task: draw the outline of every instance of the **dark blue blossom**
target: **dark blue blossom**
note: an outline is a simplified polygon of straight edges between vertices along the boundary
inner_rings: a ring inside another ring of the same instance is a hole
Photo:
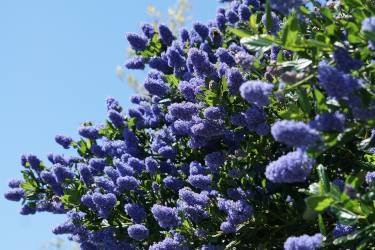
[[[140,184],[140,181],[135,178],[136,177],[130,176],[126,176],[122,177],[119,177],[116,182],[121,192],[122,191],[127,191],[136,190]]]
[[[250,81],[246,82],[241,85],[240,90],[241,95],[246,101],[259,107],[267,106],[269,103],[269,97],[272,93],[273,85],[265,82],[256,80],[257,81]]]
[[[239,20],[239,18],[235,11],[231,10],[227,10],[229,11],[226,11],[226,15],[225,15],[228,20],[229,23],[233,25],[237,23]]]
[[[133,69],[143,70],[145,67],[145,61],[143,57],[139,56],[134,56],[126,61],[125,66],[128,69]]]
[[[171,45],[174,39],[174,37],[172,31],[165,25],[164,24],[160,24],[158,28],[159,32],[159,35],[161,40],[164,45],[169,46]]]
[[[22,180],[13,179],[8,182],[8,187],[11,188],[19,188],[23,182]]]
[[[363,62],[360,60],[353,59],[347,50],[342,48],[337,48],[334,53],[333,56],[334,59],[336,63],[336,67],[337,69],[346,73],[348,73],[352,70],[357,70],[362,66]]]
[[[223,48],[218,48],[215,54],[218,57],[219,61],[226,64],[230,67],[232,67],[236,65],[236,63],[234,57],[230,54],[228,50]]]
[[[324,60],[319,64],[318,71],[318,76],[319,82],[322,87],[327,93],[330,96],[339,99],[343,98],[347,98],[352,92],[360,86],[360,83],[350,75],[347,75],[333,67],[328,65]]]
[[[88,165],[84,164],[85,163],[82,163],[78,164],[78,169],[80,174],[80,178],[86,185],[90,185],[92,182],[92,174]]]
[[[217,172],[222,165],[224,164],[225,160],[225,156],[223,152],[219,151],[215,152],[213,152],[206,155],[204,159],[205,163],[206,166],[213,172]]]
[[[114,110],[110,110],[108,113],[109,120],[111,121],[114,126],[118,128],[122,127],[125,123],[124,117],[118,111]]]
[[[25,193],[23,189],[21,188],[13,188],[5,193],[4,196],[7,200],[14,201],[19,201],[23,198],[24,198]]]
[[[149,235],[149,231],[145,226],[140,224],[135,224],[137,225],[132,225],[128,227],[127,231],[130,238],[140,241],[145,240]]]
[[[55,141],[63,147],[63,148],[68,149],[73,141],[73,139],[72,138],[61,135],[56,135],[55,137]]]
[[[251,107],[246,110],[245,113],[239,114],[236,115],[232,117],[232,122],[237,125],[241,126],[246,125],[247,129],[251,131],[255,132],[259,135],[266,135],[269,133],[270,127],[267,123],[266,125],[266,119],[264,110],[260,108],[256,107]]]
[[[210,186],[212,181],[212,177],[207,175],[199,174],[195,175],[190,175],[188,178],[188,182],[194,187],[201,189],[209,189]]]
[[[281,23],[279,17],[273,12],[271,12],[271,26],[269,28],[268,32],[274,35],[280,30]],[[267,17],[265,13],[262,17],[262,23],[266,28],[267,24]]]
[[[313,250],[317,249],[322,245],[323,237],[322,235],[318,233],[312,236],[307,235],[303,235],[298,237],[292,236],[287,239],[284,244],[284,249],[287,250]]]
[[[146,49],[147,48],[148,42],[147,38],[142,36],[135,33],[128,33],[127,32],[126,37],[131,47],[136,51],[142,51]]]
[[[40,159],[35,155],[31,154],[27,155],[27,162],[29,163],[30,167],[36,171],[38,171],[38,172],[42,170],[41,163],[42,163]]]
[[[223,108],[222,107],[210,106],[203,111],[205,118],[213,120],[215,120],[223,118],[224,116]]]
[[[144,84],[145,89],[152,95],[157,95],[155,96],[163,97],[170,91],[170,87],[166,84],[165,79],[159,72],[152,71],[154,72],[150,72],[146,78]]]
[[[89,166],[92,172],[93,171],[95,173],[99,173],[103,172],[104,168],[106,164],[106,160],[103,158],[91,158],[89,161]]]
[[[375,180],[375,171],[371,172],[367,172],[365,179],[366,179],[366,183],[368,184],[372,184]]]
[[[220,230],[225,234],[235,233],[236,231],[236,226],[233,224],[227,221],[223,222],[222,222],[220,226]]]
[[[181,245],[181,243],[172,238],[168,238],[170,237],[166,238],[163,241],[159,242],[156,243],[150,246],[149,250],[188,250],[188,248]]]
[[[117,199],[115,195],[111,193],[105,194],[98,193],[94,193],[92,197],[92,200],[95,205],[99,215],[100,216],[103,218],[107,218],[109,215],[113,207],[116,205]]]
[[[170,74],[174,71],[171,70],[173,69],[169,67],[168,62],[168,57],[166,54],[162,54],[162,56],[161,57],[157,56],[151,57],[148,62],[149,67],[156,70],[161,72],[165,74]]]
[[[305,182],[310,173],[312,169],[312,165],[314,164],[314,160],[308,157],[306,153],[301,150],[297,150],[297,151],[289,153],[268,164],[265,173],[267,179],[275,183],[290,183],[301,182]]]
[[[334,228],[332,233],[335,239],[336,238],[337,238],[351,233],[355,231],[355,226],[349,225],[340,224],[336,224],[335,228]]]
[[[208,75],[214,71],[214,67],[209,61],[209,59],[207,53],[203,51],[196,48],[191,48],[188,53],[188,57],[187,61],[194,73],[198,76],[203,76]]]
[[[186,64],[186,60],[184,55],[183,46],[180,42],[176,41],[174,41],[172,45],[172,46],[169,47],[166,52],[166,57],[168,60],[168,64],[170,67],[177,68],[181,68],[185,66]]]
[[[180,38],[183,43],[185,43],[191,40],[190,39],[190,38],[188,30],[184,28],[183,27],[180,31]]]
[[[141,26],[141,29],[143,33],[146,37],[150,39],[154,37],[155,31],[153,25],[147,23],[143,23]]]
[[[315,129],[326,132],[334,132],[332,131],[342,132],[345,128],[345,115],[339,112],[332,112],[328,113],[324,113],[316,116],[313,121],[310,122],[310,126]]]
[[[183,187],[184,187],[184,181],[178,178],[172,176],[168,176],[163,179],[163,184],[164,182],[165,186],[175,191],[177,191]]]
[[[362,25],[361,30],[364,32],[374,32],[375,30],[375,16],[371,17],[369,17],[365,19],[362,21]],[[375,45],[374,41],[369,41],[369,45],[370,49],[375,50]]]
[[[216,20],[216,24],[220,31],[224,31],[226,26],[226,20],[227,22],[225,15],[221,13],[219,13],[218,15],[217,13]]]
[[[157,161],[153,158],[149,156],[145,160],[145,164],[146,172],[151,173],[149,174],[154,174],[158,169],[158,165],[159,165]]]
[[[248,6],[249,5],[241,4],[238,9],[238,14],[241,21],[249,21],[251,14],[250,10]]]
[[[209,28],[204,24],[200,22],[197,22],[193,23],[193,29],[200,35],[203,40],[207,39],[209,32]]]
[[[156,204],[154,204],[151,209],[151,211],[154,217],[157,221],[160,227],[167,229],[177,227],[180,223],[180,219],[178,216],[177,211],[175,208],[171,208],[169,207]]]
[[[311,146],[315,144],[321,140],[319,133],[314,129],[302,122],[296,121],[283,120],[279,121],[272,125],[271,132],[275,140],[279,142],[283,143],[289,146],[298,147],[306,147]]]
[[[298,9],[299,7],[300,6],[304,4],[304,0],[271,0],[270,3],[270,5],[272,9],[277,11],[286,16],[288,15],[294,10]]]
[[[78,131],[81,136],[86,138],[89,139],[95,140],[99,138],[100,137],[99,132],[96,128],[92,126],[88,126],[82,125],[79,129]]]
[[[174,103],[168,107],[168,112],[175,120],[179,119],[186,120],[190,120],[194,114],[195,115],[196,115],[198,111],[198,107],[196,104],[189,102],[183,102],[181,103]]]
[[[242,83],[244,83],[245,79],[238,68],[231,68],[226,71],[226,75],[228,84],[229,91],[234,94],[238,93],[239,91],[239,89]]]
[[[147,214],[144,208],[137,204],[129,203],[125,205],[125,211],[129,217],[133,220],[134,223],[141,223],[147,216]]]
[[[72,180],[74,178],[74,174],[71,169],[60,164],[55,164],[52,169],[58,183],[64,183],[68,178],[68,180]]]

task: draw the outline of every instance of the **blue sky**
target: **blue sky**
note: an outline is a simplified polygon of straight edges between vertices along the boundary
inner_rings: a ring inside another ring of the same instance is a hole
[[[76,137],[76,130],[81,122],[90,120],[96,122],[102,121],[106,117],[104,99],[108,96],[115,96],[125,107],[129,105],[128,98],[133,92],[125,83],[120,81],[115,73],[116,66],[124,63],[127,45],[124,34],[129,31],[137,31],[140,23],[148,19],[145,9],[149,3],[154,4],[164,13],[175,0],[112,0],[108,1],[90,0],[33,0],[0,0],[0,115],[1,151],[0,164],[1,169],[0,180],[0,222],[1,249],[14,250],[41,250],[44,242],[54,238],[51,229],[64,220],[64,216],[49,215],[44,213],[33,216],[22,216],[18,214],[21,204],[5,201],[1,196],[7,189],[6,182],[12,178],[19,177],[21,168],[19,158],[22,153],[35,153],[43,158],[49,152],[64,152],[61,148],[54,143],[54,136],[59,133]],[[217,5],[217,0],[193,0],[193,18],[205,21],[214,16]]]

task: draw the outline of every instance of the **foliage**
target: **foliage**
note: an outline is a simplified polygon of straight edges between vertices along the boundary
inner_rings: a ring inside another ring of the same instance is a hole
[[[374,56],[375,42],[375,6],[372,0],[342,0],[333,5],[323,5],[316,1],[268,1],[246,0],[231,2],[227,9],[219,8],[215,20],[206,24],[195,22],[191,31],[182,29],[178,40],[166,26],[144,27],[143,35],[129,34],[127,39],[134,50],[134,62],[131,67],[148,65],[153,70],[148,73],[144,85],[149,95],[131,97],[135,106],[124,112],[116,100],[107,99],[108,119],[104,124],[83,123],[79,131],[81,139],[74,141],[68,137],[57,136],[55,140],[65,148],[74,147],[79,157],[50,156],[51,168],[33,155],[22,156],[24,180],[11,182],[6,199],[23,202],[22,215],[43,211],[67,214],[68,220],[53,230],[57,234],[68,234],[84,249],[278,249],[370,249],[374,248],[375,216],[375,130]]]

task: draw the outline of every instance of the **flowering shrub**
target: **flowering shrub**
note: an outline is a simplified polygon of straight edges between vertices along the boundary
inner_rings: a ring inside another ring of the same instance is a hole
[[[54,234],[67,234],[84,249],[281,249],[354,248],[369,249],[374,247],[375,219],[375,129],[375,93],[374,89],[375,23],[375,2],[370,0],[340,0],[323,5],[316,1],[288,0],[235,0],[226,8],[218,8],[215,19],[206,24],[199,22],[194,23],[191,30],[183,29],[177,37],[166,25],[153,26],[145,23],[141,28],[142,34],[128,33],[127,38],[136,55],[125,64],[128,69],[150,69],[143,84],[149,95],[131,97],[134,106],[125,111],[114,98],[107,98],[108,120],[103,124],[85,123],[77,130],[82,139],[76,140],[60,135],[56,136],[56,142],[66,149],[73,148],[77,150],[78,157],[66,157],[60,154],[48,154],[50,166],[31,154],[21,156],[24,180],[11,180],[5,199],[22,202],[21,214],[27,215],[42,211],[67,214],[67,221],[53,229]]]

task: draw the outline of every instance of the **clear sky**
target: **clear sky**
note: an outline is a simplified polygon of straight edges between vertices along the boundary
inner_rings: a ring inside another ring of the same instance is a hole
[[[90,120],[96,122],[102,121],[106,117],[104,99],[108,96],[115,96],[125,107],[129,105],[128,98],[133,92],[127,85],[119,80],[115,73],[116,66],[124,63],[127,45],[124,34],[129,31],[137,31],[140,23],[148,19],[146,12],[147,5],[151,3],[158,7],[163,13],[167,13],[167,6],[174,4],[175,0],[44,0],[0,0],[0,131],[1,135],[0,150],[0,165],[1,169],[0,180],[0,223],[0,249],[9,250],[41,250],[44,242],[54,238],[51,229],[64,220],[64,216],[51,215],[44,213],[31,216],[22,216],[18,214],[20,204],[3,200],[3,194],[7,189],[7,180],[20,176],[20,153],[35,153],[44,159],[47,152],[65,152],[54,141],[54,136],[59,133],[65,134],[77,138],[76,131],[81,122]],[[205,21],[215,16],[217,0],[192,0],[194,19]]]

